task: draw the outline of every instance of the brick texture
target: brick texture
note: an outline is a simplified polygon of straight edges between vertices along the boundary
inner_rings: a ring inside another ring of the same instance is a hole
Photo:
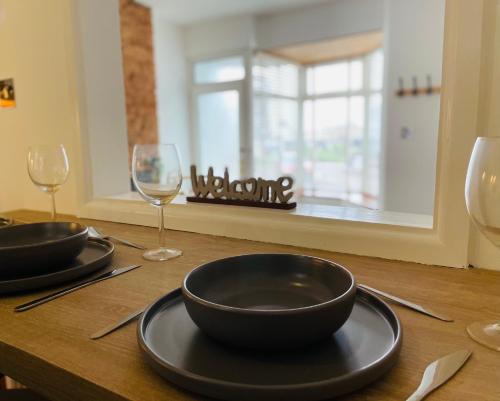
[[[150,9],[136,3],[132,0],[120,0],[121,38],[122,46],[128,132],[129,156],[131,158],[133,146],[138,143],[158,143],[158,138],[155,89],[155,77],[152,30],[151,15]]]

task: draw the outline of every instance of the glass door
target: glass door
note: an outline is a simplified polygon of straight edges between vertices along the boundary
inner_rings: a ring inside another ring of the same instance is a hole
[[[225,167],[229,169],[230,177],[234,179],[239,178],[242,172],[241,166],[242,162],[241,151],[243,141],[242,134],[242,120],[241,116],[242,110],[241,104],[242,100],[242,85],[238,83],[218,84],[216,88],[194,90],[194,112],[195,152],[199,174],[206,175],[209,167],[213,167],[216,175],[222,176]]]

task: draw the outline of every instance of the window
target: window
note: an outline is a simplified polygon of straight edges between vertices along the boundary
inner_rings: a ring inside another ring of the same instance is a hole
[[[307,67],[306,72],[307,79],[303,121],[304,136],[303,185],[303,195],[307,197],[334,198],[373,208],[379,208],[380,145],[382,104],[382,68],[383,59],[381,51],[377,51],[360,58],[339,61]]]
[[[300,71],[299,66],[287,61],[272,57],[261,53],[254,58],[252,71],[253,91],[253,140],[252,144],[253,162],[253,175],[272,178],[284,174],[296,176],[298,171],[300,145],[299,140],[299,116],[300,110],[299,87],[299,77]]]
[[[252,74],[254,95],[253,116],[253,174],[263,176],[293,175],[296,180],[296,192],[305,200],[315,198],[334,199],[374,208],[379,208],[380,140],[381,131],[383,58],[382,51],[378,50],[362,57],[308,66],[304,66],[263,53],[254,57]]]
[[[380,180],[380,157],[383,55],[380,49],[363,56],[313,65],[304,65],[263,52],[256,53],[251,60],[251,74],[246,72],[243,55],[198,61],[193,66],[193,109],[195,138],[193,152],[201,171],[207,171],[211,165],[220,175],[227,166],[232,176],[251,175],[271,178],[289,174],[295,178],[295,192],[302,201],[323,201],[379,208]],[[246,87],[251,87],[251,102],[247,102]],[[246,79],[252,82],[245,86]],[[251,124],[245,125],[251,118]]]

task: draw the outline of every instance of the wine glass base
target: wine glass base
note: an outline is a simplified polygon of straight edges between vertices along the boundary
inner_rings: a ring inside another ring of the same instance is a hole
[[[143,258],[147,260],[154,261],[164,261],[172,259],[178,257],[182,255],[182,251],[177,249],[162,248],[148,250],[143,254]]]
[[[467,326],[467,331],[470,337],[477,342],[487,347],[495,350],[500,352],[500,320],[495,321],[489,321],[475,322]]]

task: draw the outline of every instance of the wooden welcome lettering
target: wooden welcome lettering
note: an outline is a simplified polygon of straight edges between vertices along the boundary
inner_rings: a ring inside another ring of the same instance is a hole
[[[281,177],[276,180],[267,180],[260,178],[250,178],[242,180],[236,180],[230,181],[227,167],[224,172],[224,177],[214,176],[212,167],[209,168],[206,178],[202,175],[197,176],[196,166],[191,165],[191,180],[194,197],[187,197],[187,201],[194,202],[226,204],[234,205],[260,207],[284,209],[292,209],[296,207],[296,202],[288,203],[293,196],[293,192],[284,193],[292,189],[293,183],[293,179],[287,176]]]

